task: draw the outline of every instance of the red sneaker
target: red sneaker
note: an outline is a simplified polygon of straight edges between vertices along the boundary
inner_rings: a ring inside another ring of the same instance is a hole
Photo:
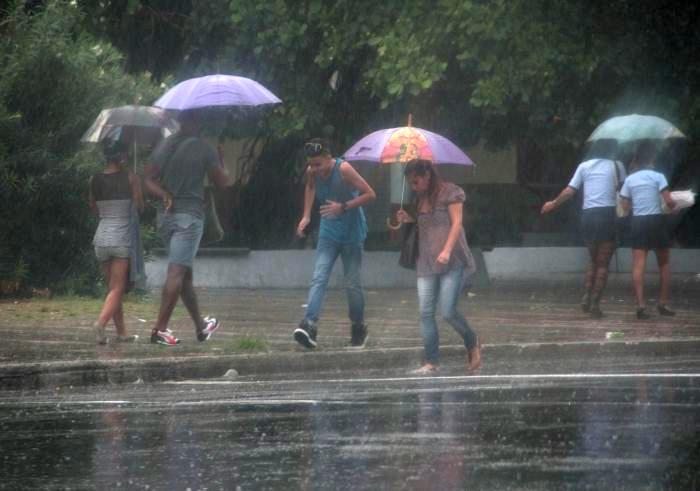
[[[167,346],[174,346],[180,343],[180,340],[175,337],[170,329],[166,329],[165,331],[152,330],[151,343],[155,344],[159,344]]]

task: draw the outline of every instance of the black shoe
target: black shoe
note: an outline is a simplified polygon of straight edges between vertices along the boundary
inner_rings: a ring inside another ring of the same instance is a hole
[[[368,333],[366,324],[362,323],[356,323],[351,326],[351,337],[350,346],[354,348],[363,348],[368,337]]]
[[[301,345],[307,348],[315,348],[317,345],[316,338],[317,334],[317,330],[315,326],[304,319],[299,324],[298,328],[294,332],[294,339]]]
[[[597,305],[592,305],[589,310],[590,314],[592,318],[599,319],[603,317],[604,315],[599,306]]]
[[[582,312],[587,313],[590,311],[591,307],[591,300],[590,296],[588,293],[584,294],[581,300],[581,308]]]
[[[676,314],[675,312],[669,309],[664,305],[659,305],[658,304],[657,309],[660,315],[665,316],[675,316]]]
[[[647,313],[646,308],[638,308],[636,312],[636,318],[642,320],[649,319],[651,316]]]

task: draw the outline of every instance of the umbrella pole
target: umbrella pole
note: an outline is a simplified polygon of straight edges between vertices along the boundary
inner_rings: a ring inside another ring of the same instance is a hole
[[[387,226],[392,230],[397,230],[402,227],[402,222],[398,222],[397,225],[392,225],[391,221],[391,217],[387,217]],[[402,181],[402,188],[400,206],[400,210],[403,210],[403,205],[405,189],[405,184],[406,180],[404,174]]]
[[[134,139],[133,146],[133,171],[136,175],[137,171],[137,146],[136,139]]]

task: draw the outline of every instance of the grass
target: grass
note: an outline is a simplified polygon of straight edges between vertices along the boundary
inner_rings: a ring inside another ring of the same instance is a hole
[[[237,341],[236,346],[238,350],[243,351],[252,351],[254,352],[267,350],[267,342],[263,339],[252,337],[243,337]]]
[[[77,319],[85,319],[94,320],[102,309],[103,299],[99,298],[66,295],[50,298],[36,297],[28,299],[6,299],[0,300],[0,326],[21,326],[27,324],[29,320],[31,324],[58,322],[62,320],[69,320],[74,323]],[[159,306],[159,298],[129,294],[124,299],[125,315],[129,318],[135,317],[152,321],[156,318]],[[172,316],[174,321],[183,318],[186,314],[184,307],[178,304]]]
[[[183,331],[183,345],[171,348],[148,344],[148,330],[158,315],[160,296],[136,295],[130,294],[125,297],[124,306],[126,324],[130,332],[137,333],[143,337],[136,345],[111,345],[94,349],[79,344],[87,340],[93,341],[92,334],[84,329],[95,321],[103,305],[103,298],[64,295],[51,298],[37,297],[26,299],[0,299],[0,329],[18,333],[17,339],[25,339],[24,334],[38,328],[45,328],[51,340],[58,342],[41,348],[50,351],[42,355],[42,359],[89,358],[141,358],[195,355],[229,355],[265,352],[269,349],[267,341],[263,338],[248,335],[232,338],[219,338],[213,343],[196,343],[191,332]],[[178,303],[171,320],[178,321],[190,319],[182,303]],[[112,337],[114,332],[111,322],[107,333]],[[69,329],[75,326],[82,326],[80,331]],[[2,359],[4,350],[0,347],[0,359]]]

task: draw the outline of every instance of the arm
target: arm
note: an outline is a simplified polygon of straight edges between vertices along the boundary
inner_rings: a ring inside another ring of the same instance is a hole
[[[164,206],[164,210],[168,212],[172,206],[173,198],[172,194],[161,186],[158,176],[159,172],[157,168],[151,164],[148,164],[144,167],[145,183],[146,190],[152,195],[162,200]]]
[[[323,217],[331,217],[339,215],[346,210],[360,207],[369,203],[376,199],[376,193],[355,169],[348,162],[342,162],[339,168],[342,180],[351,187],[359,191],[360,195],[344,203],[329,201],[325,204],[321,206],[320,212]]]
[[[676,211],[676,203],[671,196],[671,192],[667,189],[663,189],[665,190],[662,190],[660,194],[661,194],[663,200],[668,208],[672,213]]]
[[[566,186],[554,200],[546,202],[543,206],[541,210],[541,214],[545,214],[550,212],[559,207],[559,206],[573,197],[576,191],[576,189],[570,186]]]
[[[440,254],[437,256],[437,262],[441,264],[447,264],[451,256],[454,247],[459,237],[462,230],[463,208],[463,202],[457,202],[448,204],[448,211],[450,219],[450,228],[447,239]]]
[[[222,145],[218,145],[217,150],[212,156],[210,163],[211,166],[207,173],[209,183],[213,184],[217,189],[222,190],[233,185],[233,182],[230,177],[226,172],[223,157],[223,149]]]
[[[296,232],[299,237],[304,237],[305,235],[304,231],[310,222],[312,206],[315,198],[315,181],[307,169],[306,176],[306,181],[304,195],[304,202],[303,215],[297,227],[297,231]]]
[[[143,194],[139,177],[134,173],[132,171],[128,171],[128,178],[132,193],[132,199],[136,205],[140,213],[143,212],[144,206]]]
[[[632,203],[630,199],[622,196],[621,205],[623,209],[626,213],[629,213],[632,207]]]
[[[213,184],[217,189],[222,190],[233,185],[233,183],[229,176],[226,172],[224,168],[220,166],[217,166],[210,169],[208,173],[209,182]]]

